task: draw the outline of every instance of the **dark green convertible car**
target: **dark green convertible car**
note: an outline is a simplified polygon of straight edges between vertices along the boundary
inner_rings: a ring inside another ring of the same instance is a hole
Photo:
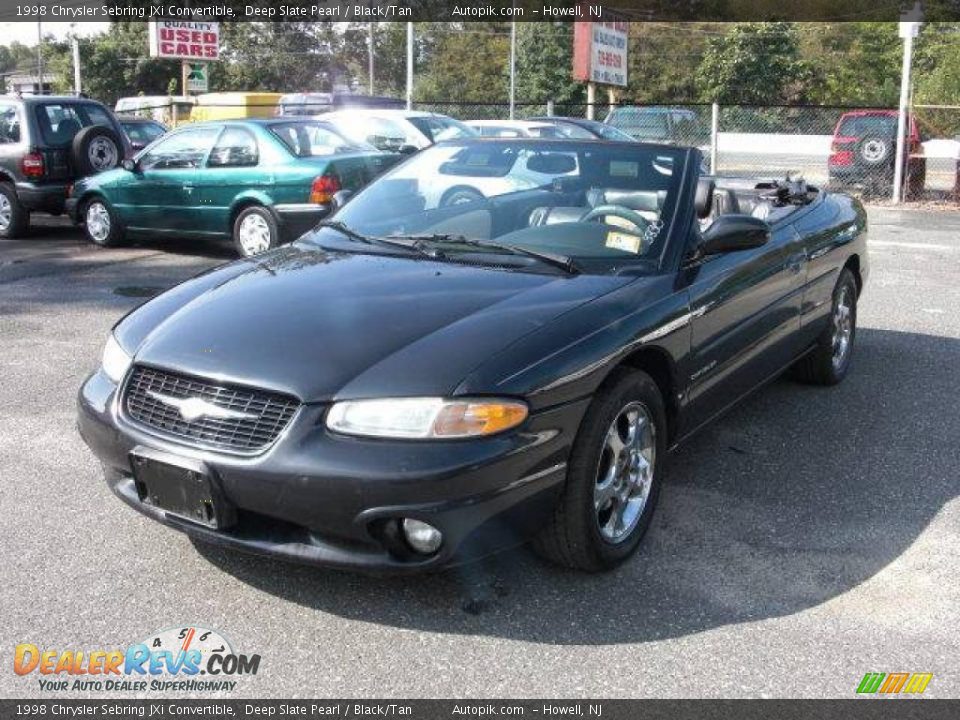
[[[134,235],[169,236],[199,236],[232,238],[241,256],[253,256],[299,236],[332,210],[341,191],[356,191],[402,157],[344,137],[328,124],[316,120],[279,118],[267,120],[237,120],[189,125],[162,137],[120,168],[83,179],[75,184],[66,205],[73,221],[84,226],[88,240],[100,246],[113,246]]]

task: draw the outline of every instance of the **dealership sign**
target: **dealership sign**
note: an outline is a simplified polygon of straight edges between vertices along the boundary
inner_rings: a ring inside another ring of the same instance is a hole
[[[610,21],[606,22],[576,22],[574,32],[574,58],[573,77],[578,80],[623,87],[627,86],[628,23],[623,21]]]
[[[206,61],[219,59],[220,41],[219,22],[185,21],[153,21],[148,23],[150,53],[151,57]]]

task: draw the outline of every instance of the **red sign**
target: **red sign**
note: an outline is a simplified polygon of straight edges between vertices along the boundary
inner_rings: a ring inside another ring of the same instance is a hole
[[[167,21],[149,22],[150,55],[154,57],[194,60],[219,60],[219,22]]]

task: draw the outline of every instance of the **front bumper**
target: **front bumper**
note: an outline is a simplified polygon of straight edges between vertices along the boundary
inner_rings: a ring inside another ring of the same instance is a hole
[[[303,563],[373,572],[416,572],[456,565],[523,543],[543,525],[553,508],[566,475],[567,456],[587,404],[587,399],[537,413],[517,432],[468,441],[414,443],[341,437],[327,431],[322,423],[325,407],[304,404],[280,438],[260,456],[243,457],[205,451],[154,435],[127,420],[118,410],[117,387],[99,371],[86,380],[78,396],[79,433],[103,464],[107,483],[116,495],[143,514],[208,542]],[[207,469],[219,495],[235,512],[236,522],[225,529],[213,529],[168,513],[140,499],[132,477],[130,454],[135,450],[177,462],[201,462]],[[396,531],[396,518],[417,518],[438,527],[445,537],[438,552],[428,557],[411,552]]]

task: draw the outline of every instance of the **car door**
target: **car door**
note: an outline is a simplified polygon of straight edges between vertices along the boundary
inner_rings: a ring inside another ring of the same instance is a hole
[[[200,212],[195,185],[198,169],[203,166],[220,132],[220,127],[205,126],[180,130],[162,139],[138,157],[133,177],[118,187],[116,207],[128,230],[155,232],[191,231],[197,228]]]
[[[227,125],[218,138],[204,166],[197,171],[194,182],[199,206],[196,230],[206,233],[230,234],[230,213],[236,199],[247,192],[255,190],[268,193],[273,182],[270,171],[261,166],[261,153],[258,140],[253,131],[240,125]]]
[[[761,247],[711,256],[682,272],[681,276],[688,285],[691,319],[691,352],[685,368],[688,412],[685,430],[691,430],[785,366],[799,351],[800,310],[807,263],[799,235],[790,223],[772,226],[771,239]]]

